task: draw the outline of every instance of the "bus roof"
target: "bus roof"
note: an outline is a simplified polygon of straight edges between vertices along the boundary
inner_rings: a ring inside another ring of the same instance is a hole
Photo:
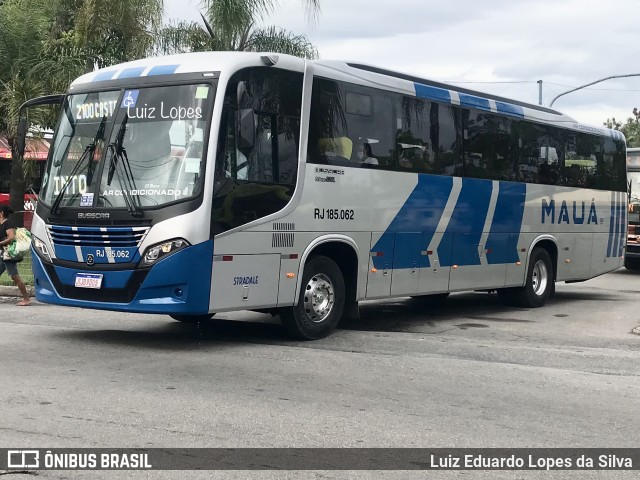
[[[623,141],[624,137],[621,132],[601,127],[589,126],[578,122],[571,117],[549,108],[438,82],[366,64],[340,61],[308,60],[288,55],[266,52],[198,52],[159,57],[152,57],[112,66],[83,75],[72,83],[70,92],[79,87],[86,89],[89,84],[163,75],[202,73],[204,77],[219,73],[223,76],[240,68],[275,64],[280,68],[303,72],[308,61],[313,65],[315,74],[326,77],[377,88],[382,88],[435,101],[498,113],[517,118],[523,118],[566,128],[604,136]]]

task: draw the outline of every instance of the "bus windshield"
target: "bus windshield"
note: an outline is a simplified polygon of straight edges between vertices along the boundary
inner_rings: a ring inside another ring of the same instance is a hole
[[[139,208],[148,208],[192,198],[201,192],[204,169],[203,155],[206,124],[213,101],[213,88],[208,84],[197,84],[108,91],[70,95],[65,102],[49,165],[43,181],[42,201],[49,205],[58,203],[60,207],[91,207],[124,208],[132,201]]]

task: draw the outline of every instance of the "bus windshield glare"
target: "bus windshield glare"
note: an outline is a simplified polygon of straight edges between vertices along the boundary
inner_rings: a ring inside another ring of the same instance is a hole
[[[65,102],[49,165],[43,183],[42,201],[49,205],[58,203],[58,207],[90,207],[123,208],[132,200],[137,208],[150,208],[191,198],[200,194],[204,170],[203,151],[206,124],[213,101],[213,88],[207,84],[196,84],[107,91],[70,95]]]

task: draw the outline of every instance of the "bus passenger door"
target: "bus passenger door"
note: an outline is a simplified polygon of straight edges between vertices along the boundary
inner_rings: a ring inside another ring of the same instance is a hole
[[[395,237],[395,233],[379,232],[373,232],[372,235],[367,282],[366,298],[369,299],[390,297],[391,292],[391,288]]]
[[[393,271],[391,287],[391,295],[414,295],[418,293],[419,270],[422,237],[421,233],[404,233],[396,233],[395,240],[393,263]]]

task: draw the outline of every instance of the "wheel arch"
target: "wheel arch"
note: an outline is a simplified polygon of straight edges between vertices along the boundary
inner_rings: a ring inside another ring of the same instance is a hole
[[[357,301],[358,277],[358,268],[360,264],[360,251],[355,241],[350,237],[346,235],[325,235],[315,239],[308,245],[303,254],[298,269],[295,297],[294,305],[298,304],[300,294],[301,284],[305,266],[309,259],[314,256],[320,255],[325,256],[333,260],[341,271],[345,282],[345,311]]]
[[[527,259],[525,268],[525,272],[528,272],[529,264],[533,250],[538,247],[545,249],[551,258],[553,270],[553,280],[557,280],[558,266],[558,244],[556,238],[550,235],[541,235],[532,242],[527,253]]]

